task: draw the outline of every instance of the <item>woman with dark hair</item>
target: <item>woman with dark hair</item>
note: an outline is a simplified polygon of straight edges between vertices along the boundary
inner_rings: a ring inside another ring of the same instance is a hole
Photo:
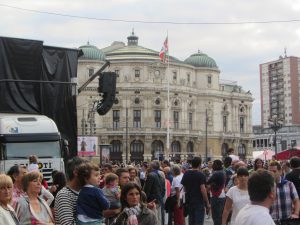
[[[141,198],[142,192],[140,186],[135,183],[128,183],[122,187],[121,195],[121,199],[120,197],[122,207],[122,211],[113,224],[116,225],[157,225],[158,223],[157,219],[153,211],[149,209],[148,209],[146,205],[142,203]]]
[[[137,184],[141,187],[141,183],[139,178],[138,176],[138,172],[136,168],[132,166],[129,166],[128,169],[130,176],[130,182],[133,182]]]
[[[235,219],[238,213],[246,204],[250,203],[250,201],[248,191],[248,183],[249,173],[246,167],[240,167],[237,171],[237,178],[236,178],[238,181],[237,185],[230,188],[226,195],[227,196],[224,208],[222,219],[222,225],[225,225],[227,221],[229,215],[232,209],[232,214],[230,223],[231,225],[235,225]]]
[[[207,183],[210,185],[211,197],[211,206],[212,218],[214,222],[214,225],[221,225],[222,221],[222,215],[223,209],[225,202],[225,193],[224,189],[226,181],[226,177],[225,173],[223,169],[223,165],[222,161],[217,159],[213,161],[213,166],[212,164],[213,171],[213,175],[209,178]]]
[[[254,171],[259,170],[257,169],[262,169],[264,164],[263,160],[259,158],[257,158],[256,160],[255,158],[254,165]]]
[[[15,165],[11,167],[7,173],[8,176],[10,176],[13,182],[13,195],[12,202],[10,203],[13,208],[15,209],[16,205],[20,198],[26,194],[23,190],[22,186],[22,182],[23,176],[27,173],[27,169],[26,166],[22,165]]]
[[[28,170],[29,172],[34,171],[38,171],[39,169],[38,163],[38,159],[36,155],[30,155],[29,157],[29,161]]]
[[[52,187],[51,185],[50,191],[54,197],[54,199],[51,204],[50,207],[54,215],[54,208],[55,198],[57,194],[62,188],[66,186],[66,177],[64,173],[59,171],[56,171],[52,177],[53,179]]]

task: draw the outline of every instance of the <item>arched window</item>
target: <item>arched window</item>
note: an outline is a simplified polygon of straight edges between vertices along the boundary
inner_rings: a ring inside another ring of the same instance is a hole
[[[241,159],[245,159],[246,157],[246,148],[245,144],[240,144],[238,148],[238,154],[240,158]]]
[[[131,161],[135,161],[140,162],[144,160],[144,156],[143,158],[144,152],[144,145],[142,141],[138,140],[135,140],[131,142],[130,149],[131,156],[130,159]]]
[[[188,160],[191,160],[193,157],[194,147],[194,143],[190,141],[187,143],[187,154]]]
[[[117,140],[112,140],[114,141],[111,141],[112,148],[112,152],[121,152],[121,141]]]
[[[187,145],[187,152],[189,153],[190,152],[194,152],[194,146],[193,142],[189,141]]]
[[[131,145],[131,151],[132,153],[136,152],[139,153],[144,151],[144,146],[142,142],[138,140],[136,140],[132,142]]]
[[[178,162],[180,161],[181,148],[180,143],[179,141],[173,141],[171,145],[171,160]]]
[[[162,141],[158,140],[154,140],[156,141],[152,142],[151,146],[152,160],[163,160],[164,149],[163,149],[164,147]]]
[[[180,143],[179,141],[173,141],[171,147],[172,154],[173,153],[180,153],[181,152]]]
[[[221,153],[224,158],[227,154],[228,148],[229,148],[227,143],[223,143],[221,149]]]
[[[119,140],[114,140],[110,143],[112,146],[110,154],[110,160],[112,161],[116,161],[121,162],[122,160],[122,142]]]

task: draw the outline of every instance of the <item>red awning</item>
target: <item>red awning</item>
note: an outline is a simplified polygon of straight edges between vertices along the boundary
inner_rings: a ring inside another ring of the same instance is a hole
[[[287,149],[289,150],[285,150],[277,154],[276,157],[277,160],[288,160],[294,156],[296,156],[300,157],[300,150],[296,149]]]

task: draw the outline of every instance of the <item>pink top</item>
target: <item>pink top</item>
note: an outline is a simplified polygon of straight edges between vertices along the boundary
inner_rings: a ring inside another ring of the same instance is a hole
[[[14,183],[13,188],[13,196],[12,200],[11,205],[15,210],[16,206],[16,205],[20,198],[26,195],[26,193],[21,189],[19,189]]]

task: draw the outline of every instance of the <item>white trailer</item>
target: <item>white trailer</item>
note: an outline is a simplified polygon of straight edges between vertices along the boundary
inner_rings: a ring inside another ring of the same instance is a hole
[[[35,154],[38,158],[38,165],[45,179],[51,184],[52,182],[51,174],[53,170],[64,171],[63,153],[66,148],[54,121],[46,116],[41,115],[0,113],[0,172],[7,172],[12,165],[28,165],[29,162],[28,157]]]

